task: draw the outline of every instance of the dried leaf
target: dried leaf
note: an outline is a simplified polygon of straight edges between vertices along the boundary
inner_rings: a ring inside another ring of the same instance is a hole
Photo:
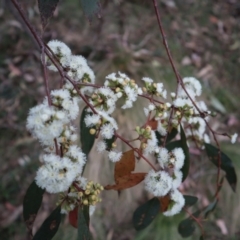
[[[167,211],[169,204],[171,200],[170,201],[170,197],[171,196],[167,195],[166,196],[159,198],[161,205],[161,212],[163,212]]]
[[[117,183],[114,185],[109,185],[105,186],[105,190],[122,190],[133,187],[134,186],[138,184],[142,181],[144,180],[146,173],[131,173],[133,174],[126,175],[119,178],[118,179]]]
[[[120,160],[115,165],[115,170],[114,174],[115,182],[117,183],[119,178],[121,178],[126,175],[129,175],[133,170],[134,172],[135,166],[135,160],[134,151],[132,150],[128,150],[130,151],[125,152]]]
[[[155,119],[151,119],[150,122],[149,120],[147,125],[151,127],[152,130],[156,130],[158,125],[158,123]]]

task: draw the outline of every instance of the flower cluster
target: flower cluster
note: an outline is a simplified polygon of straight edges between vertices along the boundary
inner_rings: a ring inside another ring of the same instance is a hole
[[[119,74],[113,73],[111,74],[106,77],[106,82],[105,80],[104,86],[108,87],[113,88],[115,93],[118,98],[124,97],[125,99],[125,104],[121,107],[124,109],[130,108],[133,106],[133,102],[134,102],[137,100],[138,94],[142,94],[143,93],[141,88],[139,88],[135,81],[135,80],[129,78],[127,75],[120,72],[117,73]]]
[[[94,183],[91,181],[88,182],[86,178],[82,177],[78,177],[75,181],[74,185],[72,186],[71,187],[67,193],[61,193],[57,204],[61,204],[61,212],[64,213],[68,213],[68,212],[73,210],[77,205],[78,207],[78,202],[80,202],[84,205],[88,205],[90,208],[90,215],[92,215],[95,209],[95,205],[99,202],[101,202],[101,198],[99,198],[99,195],[103,189],[103,187],[98,183]]]
[[[166,148],[160,148],[159,146],[157,153],[157,158],[158,162],[162,169],[157,172],[150,170],[150,171],[145,178],[145,186],[148,191],[157,197],[163,197],[169,194],[170,198],[170,203],[167,210],[163,214],[167,216],[171,216],[176,214],[180,212],[184,205],[185,201],[181,193],[177,189],[180,185],[182,181],[183,173],[182,175],[181,168],[183,167],[185,156],[182,148],[176,148],[169,152]]]
[[[202,94],[202,87],[199,81],[192,77],[184,78],[178,88],[178,92],[170,94],[172,102],[167,102],[167,92],[162,83],[156,83],[150,78],[146,77],[142,78],[143,88],[139,87],[136,82],[125,74],[120,72],[111,74],[106,77],[103,86],[95,85],[95,76],[84,57],[73,55],[68,46],[60,41],[55,40],[48,42],[48,48],[52,56],[45,59],[49,70],[58,71],[56,63],[51,61],[51,57],[55,59],[65,73],[65,79],[62,88],[50,91],[49,96],[40,104],[30,109],[27,121],[27,128],[40,142],[44,147],[45,152],[43,156],[42,165],[37,171],[36,180],[37,185],[50,193],[60,193],[60,203],[62,207],[62,212],[72,211],[80,203],[84,205],[89,205],[92,209],[95,204],[100,201],[99,194],[104,188],[97,183],[89,182],[81,176],[86,162],[86,156],[75,143],[77,139],[76,131],[73,123],[79,115],[79,102],[83,100],[87,103],[86,114],[84,121],[85,125],[90,129],[90,134],[95,135],[98,140],[96,145],[97,151],[101,153],[107,150],[109,161],[118,162],[124,154],[116,148],[116,142],[120,137],[116,132],[118,128],[118,124],[112,116],[120,99],[122,109],[132,108],[134,103],[141,97],[149,99],[150,104],[143,108],[147,120],[143,126],[137,126],[135,130],[139,136],[134,141],[141,141],[138,149],[139,157],[145,158],[151,155],[155,157],[161,170],[150,170],[147,174],[144,181],[146,190],[157,197],[170,197],[170,203],[168,208],[163,214],[167,216],[171,216],[180,212],[186,202],[178,189],[182,181],[183,175],[181,170],[184,164],[185,156],[183,149],[178,147],[168,150],[165,146],[168,134],[174,129],[179,132],[181,125],[184,129],[188,141],[193,140],[197,146],[202,146],[210,141],[207,131],[208,117],[211,113],[204,102],[196,99]],[[238,135],[234,134],[229,137],[233,144],[237,139]],[[131,146],[130,141],[125,140],[127,144]]]

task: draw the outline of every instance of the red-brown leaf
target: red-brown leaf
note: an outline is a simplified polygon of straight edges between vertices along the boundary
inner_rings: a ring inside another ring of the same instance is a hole
[[[156,130],[158,125],[158,122],[154,119],[150,119],[152,120],[148,121],[147,125],[151,127],[152,130]]]
[[[133,173],[120,177],[122,178],[118,178],[118,180],[116,184],[114,185],[109,185],[105,186],[105,190],[122,190],[133,187],[134,186],[138,184],[142,181],[144,180],[146,173]]]
[[[134,172],[135,166],[135,160],[134,151],[132,150],[128,150],[130,151],[125,152],[120,160],[115,165],[115,169],[114,174],[115,182],[117,182],[119,178],[121,178],[126,175],[129,175],[133,170]]]
[[[69,212],[69,221],[71,225],[75,228],[78,228],[78,207],[76,207],[76,208]]]
[[[168,208],[168,206],[170,202],[170,197],[171,196],[167,195],[166,196],[159,198],[161,205],[160,211],[163,212],[165,212]]]

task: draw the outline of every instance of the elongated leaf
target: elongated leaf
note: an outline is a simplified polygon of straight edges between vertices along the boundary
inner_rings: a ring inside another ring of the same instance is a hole
[[[194,196],[186,195],[184,195],[185,203],[185,207],[189,207],[195,204],[198,200],[198,198]]]
[[[35,235],[34,234],[33,240],[50,240],[53,238],[57,231],[61,221],[61,208],[59,205],[48,217],[43,223],[42,225]]]
[[[167,137],[166,143],[170,142],[171,140],[175,138],[178,133],[178,130],[176,128],[172,128],[170,132]]]
[[[167,144],[166,147],[169,151],[173,150],[173,149],[178,147],[183,149],[184,155],[185,153],[185,158],[183,168],[182,166],[181,170],[183,174],[183,176],[182,183],[185,180],[188,174],[190,166],[190,162],[189,149],[188,149],[186,137],[184,131],[182,127],[181,128],[181,140],[174,141]]]
[[[45,28],[47,24],[49,19],[52,17],[55,10],[59,2],[59,0],[38,0],[38,5],[41,18],[43,29]]]
[[[86,223],[89,228],[90,217],[89,214],[89,206],[85,206],[84,204],[83,208],[83,212]]]
[[[82,112],[80,122],[80,136],[81,140],[82,150],[86,155],[88,155],[92,148],[94,143],[96,134],[92,134],[91,135],[90,130],[92,127],[87,127],[84,120],[87,114],[88,115],[92,113],[87,112],[87,107],[85,107]]]
[[[221,163],[220,165],[221,169],[225,171],[226,174],[226,178],[231,187],[234,192],[236,191],[237,178],[234,166],[233,165],[231,160],[227,155],[222,152],[220,152],[221,159]],[[217,148],[210,144],[205,144],[206,151],[209,158],[215,166],[219,167],[219,159],[218,148]]]
[[[90,240],[91,237],[89,229],[89,208],[87,207],[79,207],[78,216],[78,240]]]
[[[168,134],[166,141],[166,143],[168,143],[173,139],[175,138],[178,133],[178,130],[176,128],[172,128],[170,132]],[[156,137],[158,141],[158,145],[161,146],[163,144],[164,136],[161,136],[159,132],[157,131],[155,131]]]
[[[186,238],[190,236],[194,233],[195,229],[195,221],[190,217],[180,222],[180,224],[178,226],[178,231],[180,235],[184,238]],[[201,211],[198,210],[198,211],[192,214],[194,217],[198,217]]]
[[[131,174],[122,176],[121,178],[118,178],[118,180],[116,184],[114,185],[109,185],[105,186],[105,190],[122,190],[133,187],[134,186],[138,184],[142,181],[144,180],[146,173],[133,173]]]
[[[82,7],[85,14],[90,21],[94,15],[100,15],[101,8],[100,3],[100,1],[98,0],[81,0]]]
[[[159,213],[160,209],[160,203],[158,198],[152,198],[152,199],[148,201],[144,204],[136,209],[133,215],[133,224],[135,229],[139,231],[147,227],[154,219]]]
[[[214,211],[215,207],[217,206],[218,200],[215,198],[213,202],[208,205],[203,212],[203,213],[205,217],[206,219],[207,217],[210,213]]]
[[[114,173],[115,182],[117,182],[119,178],[124,177],[122,176],[129,175],[133,170],[134,172],[135,166],[135,157],[133,149],[123,153],[123,154],[121,158],[117,163],[116,161]]]
[[[37,213],[41,205],[44,192],[44,190],[37,185],[35,181],[33,181],[27,190],[26,194],[23,201],[23,214],[24,220],[31,235],[33,224],[37,215]]]
[[[194,233],[195,229],[195,225],[193,220],[189,218],[184,220],[179,224],[178,229],[178,231],[180,235],[184,238],[191,236]]]

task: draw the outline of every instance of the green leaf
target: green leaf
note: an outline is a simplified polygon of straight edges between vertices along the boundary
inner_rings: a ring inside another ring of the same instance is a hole
[[[203,213],[205,217],[206,219],[207,217],[210,213],[214,211],[215,207],[217,206],[218,200],[215,198],[213,202],[208,205],[203,212]]]
[[[190,236],[194,233],[195,229],[195,221],[190,217],[186,219],[181,222],[180,223],[178,226],[178,231],[180,235],[184,238],[186,238]],[[192,214],[194,217],[198,217],[200,213],[199,209],[198,211]]]
[[[107,146],[106,150],[110,151],[112,149],[112,145],[114,142],[116,138],[114,134],[113,137],[110,139],[106,139],[104,140]]]
[[[80,121],[80,136],[81,140],[82,150],[86,155],[88,155],[92,148],[94,143],[96,134],[90,134],[90,129],[93,127],[87,127],[84,120],[87,114],[88,115],[93,113],[91,113],[87,112],[87,107],[85,107],[82,112],[81,118]]]
[[[79,207],[78,216],[78,240],[90,240],[91,237],[89,229],[89,207],[87,206],[83,206],[83,208],[81,207]]]
[[[226,178],[231,187],[234,192],[236,191],[237,178],[236,174],[235,169],[230,158],[225,154],[222,152],[220,152],[221,160],[220,168],[225,171],[226,175]],[[219,157],[218,151],[219,152],[218,148],[217,148],[210,144],[205,144],[206,151],[209,158],[212,162],[212,163],[218,167],[219,165],[218,161]]]
[[[45,28],[47,24],[49,19],[52,17],[55,10],[59,2],[59,0],[38,0],[38,5],[41,18],[43,29]]]
[[[160,203],[158,198],[152,198],[152,199],[148,201],[144,204],[136,209],[133,215],[133,224],[135,229],[139,231],[147,227],[154,219],[158,214],[160,211]]]
[[[27,190],[23,201],[23,214],[24,220],[26,224],[30,234],[31,234],[32,230],[33,224],[37,215],[37,213],[41,205],[44,192],[44,189],[40,188],[36,183],[37,182],[33,181]]]
[[[184,131],[182,127],[181,128],[181,140],[176,140],[178,141],[171,142],[166,145],[166,148],[170,151],[174,149],[175,148],[182,148],[185,155],[185,159],[183,167],[182,166],[181,170],[183,174],[183,177],[182,182],[186,179],[189,171],[190,165],[189,149],[188,149],[186,137]]]
[[[99,15],[101,10],[101,8],[100,1],[98,0],[81,0],[82,7],[85,14],[90,21],[94,15]]]
[[[33,240],[50,240],[53,238],[57,231],[61,221],[61,208],[59,205],[48,217],[43,223],[40,228],[37,232],[33,238]]]
[[[166,141],[166,143],[168,143],[173,139],[175,138],[178,133],[178,130],[176,128],[172,128],[171,132],[168,134]],[[158,144],[159,146],[163,144],[163,142],[164,136],[161,136],[159,132],[157,131],[155,131],[155,134],[158,141]]]
[[[167,138],[166,143],[170,142],[171,140],[175,138],[178,133],[178,130],[176,128],[172,128],[171,132],[168,134]]]
[[[195,204],[198,200],[198,198],[194,196],[186,195],[183,196],[185,200],[185,207],[189,207]]]

